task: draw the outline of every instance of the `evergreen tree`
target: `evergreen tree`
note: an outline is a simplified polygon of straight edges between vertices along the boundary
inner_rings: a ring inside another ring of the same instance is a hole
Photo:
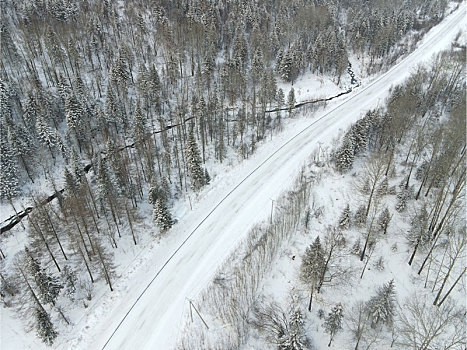
[[[84,135],[85,134],[83,120],[85,113],[85,111],[75,95],[73,93],[68,95],[65,101],[66,121],[68,131],[73,133],[80,149],[83,147]]]
[[[84,167],[76,151],[72,148],[71,150],[70,159],[71,171],[72,175],[76,178],[77,183],[82,183],[83,179],[85,175],[84,171]]]
[[[11,65],[14,65],[17,61],[19,57],[15,43],[11,36],[10,29],[5,20],[0,24],[0,35],[2,43],[2,50],[8,54],[8,57]]]
[[[152,204],[154,206],[156,203],[159,199],[162,203],[166,203],[168,198],[167,198],[166,194],[157,183],[153,180],[151,185],[148,190],[148,203]]]
[[[115,176],[111,171],[108,166],[107,159],[99,156],[98,161],[98,167],[97,178],[98,186],[97,191],[99,200],[108,202],[112,205],[113,202],[117,197],[120,194],[118,182],[116,181]]]
[[[137,142],[142,142],[144,138],[145,132],[145,118],[140,107],[139,103],[137,103],[133,117],[133,139]]]
[[[62,272],[61,276],[63,281],[64,281],[64,294],[68,296],[71,300],[74,300],[74,296],[76,291],[76,286],[78,279],[75,271],[74,271],[67,265],[65,265]]]
[[[39,140],[44,146],[48,147],[52,156],[53,158],[54,156],[52,149],[55,145],[56,141],[54,135],[54,134],[47,124],[42,114],[39,114],[36,119],[36,128]]]
[[[259,81],[259,80],[264,70],[264,64],[261,49],[258,48],[255,52],[253,58],[252,58],[250,75],[254,85],[255,84]]]
[[[311,290],[309,306],[308,308],[311,312],[311,307],[313,294],[316,287],[320,279],[323,272],[325,261],[324,255],[324,251],[320,242],[319,236],[318,235],[313,244],[306,248],[304,256],[302,258],[302,262],[300,268],[300,278],[303,282],[309,286]]]
[[[31,253],[27,247],[25,249],[26,256],[25,254],[25,264],[26,268],[35,280],[40,273],[40,269],[41,271],[40,265],[37,259],[33,257],[32,253]]]
[[[127,85],[127,82],[129,78],[129,74],[126,62],[122,54],[120,53],[117,58],[113,63],[111,66],[109,74],[111,80],[115,82],[120,89],[125,89]]]
[[[68,96],[72,94],[72,90],[70,85],[67,82],[62,74],[60,73],[58,77],[58,84],[57,82],[58,93],[63,103],[66,103]]]
[[[287,82],[291,82],[293,79],[293,71],[294,67],[293,56],[291,50],[287,50],[283,56],[279,67],[280,71],[279,72],[282,79]]]
[[[150,94],[151,100],[154,104],[156,109],[156,112],[159,112],[160,106],[161,81],[157,70],[154,66],[151,66],[149,70],[148,81],[148,87]]]
[[[335,336],[342,328],[343,311],[341,303],[337,303],[331,310],[328,314],[323,325],[325,332],[330,334],[330,340],[328,344],[329,348]]]
[[[284,329],[284,334],[279,336],[278,343],[278,348],[281,350],[304,350],[309,349],[309,340],[306,336],[304,325],[303,315],[300,309],[296,309],[289,318],[288,323],[288,329]]]
[[[413,193],[411,188],[407,189],[403,189],[399,192],[397,194],[397,202],[395,206],[395,208],[398,212],[402,212],[406,210],[408,200],[412,197]]]
[[[213,43],[212,42],[204,52],[203,57],[202,68],[201,72],[205,79],[208,86],[210,85],[210,82],[211,76],[214,71],[216,64],[215,65],[216,52],[215,47]]]
[[[384,178],[377,188],[376,190],[378,197],[380,197],[387,194],[388,190],[388,179],[389,178],[385,177]]]
[[[170,199],[171,199],[172,195],[172,194],[169,182],[165,176],[163,177],[162,177],[160,189],[161,195],[164,200],[165,203],[167,204]]]
[[[44,303],[49,303],[55,306],[55,302],[60,292],[63,287],[60,283],[58,278],[56,276],[52,276],[46,273],[46,271],[42,269],[40,273],[37,276],[36,283],[38,286],[39,294],[42,299]]]
[[[294,88],[292,87],[289,92],[288,97],[288,102],[287,100],[288,105],[289,117],[292,115],[292,111],[295,106],[296,102],[295,97]]]
[[[376,295],[374,296],[368,301],[366,306],[369,319],[370,319],[370,323],[373,328],[380,324],[392,325],[395,312],[395,291],[394,280],[391,280],[378,289]]]
[[[208,172],[207,168],[205,168],[204,171],[204,184],[207,185],[210,183],[211,179],[211,178]]]
[[[284,91],[280,87],[277,91],[277,108],[280,109],[281,109],[285,102],[285,98]]]
[[[49,315],[42,307],[36,306],[35,311],[36,325],[36,329],[38,337],[46,344],[50,346],[54,341],[58,334],[54,328]]]
[[[367,218],[366,213],[366,209],[364,205],[361,205],[357,210],[355,213],[354,220],[354,224],[358,227],[362,227],[365,225]]]
[[[379,217],[378,216],[378,220],[377,224],[380,230],[385,234],[387,233],[387,229],[389,225],[391,219],[391,215],[389,209],[386,207],[381,213]]]
[[[239,28],[237,28],[235,36],[233,41],[232,52],[232,58],[235,65],[239,70],[244,70],[245,68],[248,57],[248,51],[246,42],[244,36],[244,32]]]
[[[341,229],[347,229],[350,227],[351,221],[351,213],[349,204],[347,204],[347,205],[344,209],[339,219],[338,227]]]
[[[337,170],[341,173],[343,173],[351,168],[353,164],[354,158],[354,149],[353,142],[347,135],[344,139],[343,143],[335,153],[334,158]]]
[[[77,195],[78,189],[78,185],[76,180],[69,170],[65,167],[64,173],[65,181],[65,191],[68,196],[73,196]]]
[[[7,87],[2,79],[0,77],[0,117],[3,124],[4,119],[5,120],[9,120],[11,117],[11,107],[8,88]]]
[[[201,166],[201,162],[202,164],[200,153],[195,138],[194,133],[193,126],[190,126],[190,128],[187,143],[186,157],[188,173],[191,179],[191,184],[192,188],[196,191],[200,190],[205,184],[205,177],[204,172]]]
[[[39,296],[44,303],[49,303],[55,306],[55,301],[63,287],[59,282],[58,278],[55,277],[48,274],[45,270],[41,268],[40,264],[36,258],[32,254],[28,248],[25,248],[26,258],[26,267],[33,278],[37,287],[39,292]]]
[[[1,132],[0,147],[0,197],[10,200],[17,196],[19,192],[19,185],[17,163],[12,150],[4,134]]]
[[[114,126],[116,133],[120,128],[121,125],[122,127],[124,122],[120,107],[110,83],[107,89],[105,101],[105,115],[107,122]]]
[[[149,74],[144,64],[140,64],[138,69],[138,73],[137,73],[135,85],[137,89],[137,90],[141,97],[146,97],[150,93],[149,88],[150,90],[149,83],[148,78],[149,78],[148,74]]]
[[[32,171],[30,167],[33,162],[34,158],[34,152],[37,146],[34,144],[33,137],[27,130],[19,125],[12,122],[8,122],[3,124],[7,127],[7,138],[9,142],[10,148],[12,152],[18,159],[23,168],[25,169],[28,176],[33,183],[34,181],[32,175]]]
[[[153,216],[155,224],[158,226],[162,233],[168,230],[173,226],[174,222],[170,213],[167,207],[163,201],[159,198],[158,198],[155,203],[153,207]]]
[[[35,130],[34,128],[36,124],[36,118],[39,113],[39,107],[37,106],[36,99],[34,95],[31,91],[28,91],[24,99],[22,104],[24,113],[23,114],[23,121],[25,125],[23,125],[27,128],[31,128],[30,129],[29,131],[33,134],[35,134]]]

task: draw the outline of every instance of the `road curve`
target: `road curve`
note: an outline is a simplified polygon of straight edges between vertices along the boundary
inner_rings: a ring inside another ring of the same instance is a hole
[[[183,315],[187,308],[186,299],[195,296],[210,280],[218,267],[235,247],[246,235],[251,226],[260,219],[268,216],[270,209],[270,198],[275,198],[284,190],[290,187],[294,178],[307,158],[320,142],[328,143],[336,135],[339,129],[345,129],[361,117],[366,110],[376,107],[379,101],[387,98],[389,87],[402,83],[419,64],[427,60],[434,54],[449,47],[450,41],[463,26],[465,7],[464,2],[459,9],[426,34],[425,38],[414,52],[372,83],[355,91],[330,110],[322,112],[320,116],[260,163],[258,167],[231,190],[223,200],[211,209],[204,212],[203,219],[186,228],[187,235],[184,241],[160,267],[156,269],[145,288],[136,295],[130,295],[132,301],[122,298],[121,303],[94,331],[93,348],[100,349],[166,349],[172,348],[184,320]]]

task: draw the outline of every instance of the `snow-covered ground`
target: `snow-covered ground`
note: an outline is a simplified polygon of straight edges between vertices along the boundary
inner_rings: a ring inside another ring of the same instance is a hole
[[[194,299],[213,276],[219,266],[242,239],[253,225],[270,214],[271,200],[277,198],[278,194],[289,187],[300,168],[318,144],[329,145],[332,139],[356,120],[368,109],[376,106],[387,96],[390,87],[402,82],[419,63],[426,61],[435,53],[447,48],[460,29],[464,29],[465,3],[461,8],[429,32],[420,44],[418,49],[381,77],[369,78],[351,94],[329,103],[326,110],[314,115],[292,120],[277,137],[262,146],[250,159],[236,166],[225,164],[215,172],[223,176],[213,176],[213,184],[192,201],[193,207],[191,211],[182,208],[189,208],[186,202],[181,202],[175,209],[180,221],[163,240],[153,243],[134,257],[130,268],[123,272],[113,293],[107,292],[94,299],[89,312],[75,322],[73,329],[59,338],[52,348],[102,349],[105,344],[107,349],[169,349],[175,343],[188,311],[188,299]],[[10,325],[11,315],[2,311],[1,348],[46,348],[42,344],[15,333],[16,325]],[[297,83],[295,89],[300,89],[301,101],[309,87]]]

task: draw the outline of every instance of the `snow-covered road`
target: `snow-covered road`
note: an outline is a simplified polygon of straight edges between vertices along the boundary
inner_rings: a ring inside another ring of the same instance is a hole
[[[271,154],[256,159],[248,175],[236,185],[223,189],[214,196],[208,196],[180,222],[177,229],[185,232],[179,242],[157,266],[146,267],[150,271],[139,276],[145,280],[139,280],[125,292],[126,296],[122,297],[87,335],[91,338],[74,345],[96,349],[169,349],[173,347],[188,309],[187,299],[194,298],[213,276],[220,264],[244,237],[253,225],[270,214],[272,198],[276,198],[284,190],[290,187],[300,168],[319,143],[329,143],[338,133],[339,129],[345,129],[359,118],[368,109],[376,107],[380,101],[387,97],[389,88],[402,82],[418,64],[428,60],[433,54],[447,48],[460,29],[464,29],[465,3],[460,8],[427,34],[416,51],[379,78],[329,105],[328,109],[314,119],[310,119],[307,126],[303,128]],[[219,204],[214,203],[214,198],[223,198]]]

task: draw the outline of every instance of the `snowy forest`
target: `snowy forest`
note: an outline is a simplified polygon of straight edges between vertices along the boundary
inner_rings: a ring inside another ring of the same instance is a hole
[[[421,67],[402,85],[394,88],[384,107],[369,111],[356,123],[351,126],[331,149],[311,154],[308,162],[297,178],[295,185],[278,200],[281,210],[273,219],[259,224],[251,231],[239,250],[232,254],[219,270],[214,280],[198,297],[205,313],[235,327],[231,330],[217,330],[217,337],[208,334],[202,326],[187,325],[192,330],[183,337],[179,348],[210,348],[237,348],[246,343],[249,349],[270,348],[287,349],[321,349],[331,345],[336,334],[346,331],[348,344],[338,344],[337,349],[464,349],[466,344],[465,297],[465,167],[465,50],[440,53],[428,67]]]
[[[198,228],[183,227],[191,211],[209,216],[219,205],[203,200],[243,182],[242,166],[262,166],[262,150],[280,148],[284,136],[299,120],[317,115],[339,98],[351,95],[414,52],[425,36],[461,5],[445,0],[318,0],[262,1],[235,0],[127,1],[97,0],[2,0],[1,5],[0,148],[0,297],[1,327],[8,322],[16,337],[26,337],[29,348],[95,348],[77,327],[91,328],[106,311],[114,298],[122,298],[146,262],[157,261],[158,274]],[[461,349],[465,348],[465,33],[459,33],[449,48],[411,72],[406,82],[391,87],[388,97],[348,127],[338,124],[329,143],[309,154],[291,189],[272,199],[270,218],[257,218],[239,244],[234,240],[226,260],[216,261],[212,278],[189,304],[190,317],[185,317],[176,349],[319,349],[333,346],[337,349]],[[19,343],[1,330],[9,349],[25,348]]]

